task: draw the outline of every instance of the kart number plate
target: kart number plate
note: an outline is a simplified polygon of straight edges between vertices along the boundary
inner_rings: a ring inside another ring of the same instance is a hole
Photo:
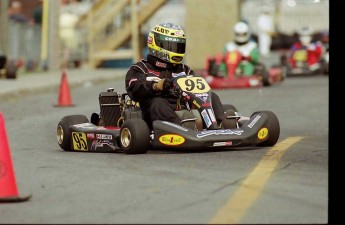
[[[231,64],[236,64],[238,62],[240,55],[238,52],[229,52],[228,55],[228,63]]]
[[[72,136],[73,148],[75,150],[84,151],[88,151],[87,139],[85,133],[81,132],[72,132]]]
[[[181,89],[182,90],[186,92],[193,93],[204,93],[209,91],[210,89],[210,87],[204,78],[200,77],[187,77],[183,78],[179,78],[178,81],[177,81]]]
[[[293,55],[293,59],[296,61],[305,62],[307,59],[307,51],[303,50],[300,50],[296,51]]]

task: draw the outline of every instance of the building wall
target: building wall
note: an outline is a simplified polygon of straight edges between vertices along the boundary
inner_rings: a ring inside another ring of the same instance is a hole
[[[184,2],[186,10],[185,19],[185,29],[187,41],[187,45],[185,63],[191,66],[194,70],[203,69],[205,65],[205,61],[207,56],[215,55],[223,50],[226,42],[232,40],[232,28],[236,22],[238,22],[240,15],[239,8],[240,10],[240,0],[188,0]]]
[[[275,17],[275,22],[277,31],[287,35],[291,35],[303,26],[309,26],[316,32],[329,30],[329,0],[321,0],[317,1],[311,0],[243,0],[241,10],[242,18],[248,21],[251,26],[253,33],[257,33],[258,29],[257,23],[257,19],[260,13],[264,7],[269,8],[271,12]]]

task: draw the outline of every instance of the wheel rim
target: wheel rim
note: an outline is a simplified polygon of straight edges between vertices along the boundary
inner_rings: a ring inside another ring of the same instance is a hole
[[[57,129],[57,139],[59,144],[61,145],[63,141],[63,134],[64,136],[63,128],[59,125]]]
[[[128,128],[124,128],[121,133],[121,142],[123,147],[128,147],[130,145],[131,139],[131,134],[129,129]]]

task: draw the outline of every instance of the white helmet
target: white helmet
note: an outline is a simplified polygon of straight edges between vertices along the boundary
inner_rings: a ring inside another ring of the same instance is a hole
[[[248,24],[244,22],[240,22],[236,23],[233,29],[235,42],[240,44],[244,44],[248,42],[251,34],[250,35],[250,30]]]
[[[304,27],[303,27],[298,31],[299,39],[303,45],[307,45],[311,43],[312,39],[312,29],[310,27],[306,26]]]

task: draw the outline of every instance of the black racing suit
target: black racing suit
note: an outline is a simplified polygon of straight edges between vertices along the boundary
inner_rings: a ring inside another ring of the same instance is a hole
[[[153,84],[157,81],[153,81],[153,79],[162,78],[168,79],[172,78],[172,74],[177,74],[184,71],[188,75],[195,75],[194,71],[188,66],[184,64],[171,64],[149,54],[147,54],[147,60],[143,59],[130,67],[126,75],[125,84],[127,93],[131,99],[139,103],[143,114],[143,118],[152,130],[152,122],[155,120],[162,120],[172,122],[177,124],[181,124],[181,120],[175,112],[177,101],[176,97],[163,92],[158,92],[153,89]],[[219,125],[224,115],[224,111],[219,96],[212,92],[211,100],[216,119]]]

